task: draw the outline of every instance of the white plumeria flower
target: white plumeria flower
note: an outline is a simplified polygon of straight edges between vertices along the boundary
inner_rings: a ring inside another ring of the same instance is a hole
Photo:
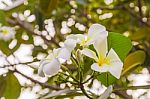
[[[76,41],[72,39],[67,39],[64,43],[65,46],[61,48],[55,49],[54,48],[53,52],[48,55],[45,59],[41,61],[40,66],[38,70],[39,77],[40,76],[44,77],[46,75],[50,76],[49,75],[53,76],[57,74],[59,72],[61,63],[62,63],[67,60],[70,60],[72,50],[74,49],[76,45]]]
[[[5,41],[7,41],[14,37],[15,33],[15,29],[11,27],[6,26],[2,26],[1,28],[0,26],[0,39],[1,39]]]
[[[83,54],[89,57],[94,59],[96,62],[97,63],[93,63],[91,66],[91,69],[98,72],[109,72],[115,77],[119,79],[120,77],[123,65],[122,61],[120,59],[114,50],[113,51],[112,47],[108,53],[107,40],[107,38],[106,38],[102,40],[98,39],[93,45],[94,45],[94,49],[95,49],[97,53],[96,53],[93,51],[87,48],[84,48],[82,51]]]
[[[40,62],[40,66],[38,70],[38,75],[44,77],[46,75],[51,75],[51,76],[55,75],[59,72],[60,68],[60,64],[61,64],[59,60],[58,61],[58,56],[60,49],[54,49],[53,52],[52,52],[44,59]]]
[[[53,52],[52,52],[44,59],[40,62],[40,66],[38,70],[38,75],[44,77],[45,75],[49,76],[53,76],[57,74],[59,71],[61,67],[62,61],[61,63],[61,59],[65,60],[69,60],[71,54],[69,53],[71,53],[68,49],[64,47],[65,48],[62,48],[54,49]]]
[[[64,47],[62,47],[59,53],[58,57],[63,59],[70,60],[72,50],[76,47],[76,42],[77,44],[76,40],[70,39],[66,39],[64,43]]]
[[[88,31],[88,35],[78,34],[72,34],[68,36],[67,35],[67,39],[73,39],[77,41],[81,46],[87,46],[93,44],[97,39],[106,38],[108,36],[108,32],[107,32],[105,27],[99,24],[94,24],[92,25],[91,25]]]

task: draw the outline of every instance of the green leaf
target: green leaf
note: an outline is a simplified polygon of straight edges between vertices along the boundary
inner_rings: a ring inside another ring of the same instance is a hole
[[[6,77],[1,76],[0,79],[0,97],[5,97],[7,99],[17,99],[19,96],[21,91],[21,87],[17,79],[13,74],[14,73],[8,73]]]
[[[132,48],[132,44],[130,39],[126,37],[121,34],[112,32],[110,32],[108,36],[108,46],[109,50],[111,48],[113,48],[118,55],[122,61],[123,61],[131,49]]]
[[[9,56],[11,53],[11,52],[8,46],[8,43],[2,40],[0,40],[0,49],[5,55]]]
[[[97,78],[101,83],[107,87],[110,85],[114,84],[115,83],[117,79],[108,72],[104,73],[102,73],[98,76],[97,77]]]
[[[125,60],[124,63],[124,69],[122,75],[123,75],[131,70],[137,66],[143,64],[145,60],[145,58],[146,56],[144,51],[137,51],[135,52],[134,52],[128,55]]]

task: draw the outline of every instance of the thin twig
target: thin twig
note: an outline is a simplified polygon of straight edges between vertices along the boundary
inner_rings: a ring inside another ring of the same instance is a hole
[[[75,90],[65,89],[63,90],[58,91],[51,93],[50,93],[41,99],[43,99],[52,98],[53,96],[53,98],[58,96],[62,94],[67,94],[79,91],[80,90]]]
[[[131,90],[144,89],[150,89],[150,85],[144,85],[142,86],[129,86],[124,88],[120,88],[114,89],[114,93],[115,91],[126,90],[131,89]]]
[[[13,69],[15,70],[11,70],[9,71],[15,72],[30,80],[35,83],[37,83],[44,87],[54,90],[62,90],[60,87],[47,84],[48,83],[43,83],[33,79],[33,78],[30,77],[24,74],[15,68]],[[6,66],[15,66],[15,64],[11,64],[7,58],[6,56],[5,58],[9,65]],[[27,62],[30,63],[32,62]],[[26,63],[25,62],[25,64],[26,64]]]
[[[54,90],[62,90],[60,87],[47,84],[48,83],[43,83],[33,79],[34,78],[29,77],[26,75],[22,73],[16,69],[12,72],[15,72],[21,75],[35,83],[37,83],[44,87]]]
[[[20,63],[12,64],[0,66],[0,68],[3,68],[11,66],[23,64],[24,65],[30,64],[36,62],[40,61],[39,60],[35,60],[35,61],[28,62]]]
[[[94,99],[89,96],[84,88],[83,83],[82,85],[81,83],[80,88],[84,95],[90,99]]]

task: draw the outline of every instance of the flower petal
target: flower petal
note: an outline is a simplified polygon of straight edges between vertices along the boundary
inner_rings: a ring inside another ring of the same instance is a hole
[[[101,70],[100,71],[100,67],[97,63],[94,63],[91,65],[91,69],[95,71],[100,72]]]
[[[107,30],[106,32],[105,30],[104,32],[102,32],[98,34],[96,34],[90,37],[88,35],[88,42],[87,40],[86,45],[90,45],[95,43],[97,39],[98,40],[104,40],[102,39],[107,38],[108,34]]]
[[[53,53],[55,59],[56,58],[61,50],[61,48],[56,48],[58,49],[53,49]]]
[[[47,64],[48,62],[49,64],[49,60],[48,59],[44,59],[42,60],[41,60],[39,69],[38,70],[38,74],[39,76],[44,77],[45,76],[43,70],[43,66]]]
[[[42,77],[45,77],[43,70],[43,66],[40,66],[38,70],[38,75]]]
[[[76,34],[71,34],[67,36],[66,39],[70,39],[77,40],[77,38]]]
[[[120,78],[121,72],[123,67],[123,63],[121,61],[119,62],[112,62],[110,68],[109,67],[109,72],[115,77],[118,79]]]
[[[112,62],[119,61],[120,62],[121,61],[119,57],[115,51],[111,48],[109,52],[108,53],[107,58]]]
[[[120,77],[123,66],[123,64],[116,52],[111,48],[107,56],[107,57],[110,61],[110,65],[109,72],[114,76],[119,79]]]
[[[112,85],[110,85],[105,91],[98,99],[107,99],[110,95],[112,93],[113,89]]]
[[[63,48],[61,48],[61,49],[57,57],[57,58],[61,58],[66,60],[70,60],[71,55],[71,51],[70,51],[65,47]]]
[[[100,71],[98,72],[108,72],[109,70],[109,65],[103,64],[104,65],[100,66]]]
[[[91,25],[88,31],[88,37],[93,37],[95,35],[99,34],[104,31],[106,31],[106,28],[103,26],[99,24],[95,24]]]
[[[87,48],[85,48],[80,52],[83,54],[91,58],[95,59],[95,61],[98,61],[98,59],[95,52]]]
[[[94,63],[91,65],[91,69],[98,72],[108,72],[109,68],[109,66],[107,65],[100,66],[96,63]]]
[[[107,40],[107,38],[103,38],[101,39],[97,39],[95,43],[93,44],[96,51],[97,51],[99,58],[105,58],[108,51]]]
[[[57,74],[60,69],[60,63],[56,57],[55,59],[54,59],[50,62],[43,66],[43,72],[47,75],[51,75],[52,76]]]
[[[66,39],[71,39],[76,41],[76,43],[78,43],[82,45],[85,45],[82,43],[85,43],[87,38],[87,36],[82,34],[72,34],[68,36],[67,35]]]
[[[76,46],[77,41],[73,39],[66,39],[64,43],[65,47],[70,51],[72,51]]]
[[[76,34],[76,37],[81,41],[85,41],[87,36],[82,34]]]

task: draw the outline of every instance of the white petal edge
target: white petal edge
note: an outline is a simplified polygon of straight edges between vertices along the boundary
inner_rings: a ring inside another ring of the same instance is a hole
[[[112,62],[110,68],[109,67],[109,72],[115,77],[118,79],[119,79],[122,71],[123,65],[124,64],[120,61],[116,62]]]
[[[100,71],[100,67],[97,63],[94,63],[91,65],[91,69],[95,71],[100,72],[101,70]]]
[[[49,64],[49,60],[48,59],[44,59],[40,61],[40,66],[38,70],[38,75],[42,77],[45,77],[43,70],[43,66],[47,64],[48,62]]]
[[[38,70],[38,75],[42,77],[45,77],[43,70],[43,66],[40,66]]]
[[[43,71],[46,75],[51,76],[49,75],[53,76],[55,75],[59,72],[60,68],[60,64],[61,65],[58,59],[56,58],[54,59],[50,62],[47,64],[43,66]]]
[[[90,45],[95,43],[96,40],[102,40],[103,38],[107,38],[108,34],[108,31],[102,31],[104,32],[100,32],[96,34],[96,33],[91,36],[88,36],[88,42],[87,40],[86,45]]]
[[[113,90],[113,86],[111,84],[104,92],[98,99],[107,99],[109,97]]]
[[[119,57],[115,51],[114,51],[112,47],[108,53],[107,58],[111,60],[111,62],[120,61],[121,61]]]
[[[88,57],[92,58],[96,61],[98,61],[98,57],[97,57],[95,52],[87,48],[85,48],[80,52],[83,54]]]
[[[100,34],[100,32],[102,32],[106,30],[106,29],[103,25],[99,24],[94,24],[92,25],[91,25],[88,31],[88,37],[92,37],[94,35]]]
[[[100,66],[96,63],[94,63],[91,65],[91,69],[98,72],[102,73],[103,72],[108,72],[109,68],[110,67],[106,65]]]

